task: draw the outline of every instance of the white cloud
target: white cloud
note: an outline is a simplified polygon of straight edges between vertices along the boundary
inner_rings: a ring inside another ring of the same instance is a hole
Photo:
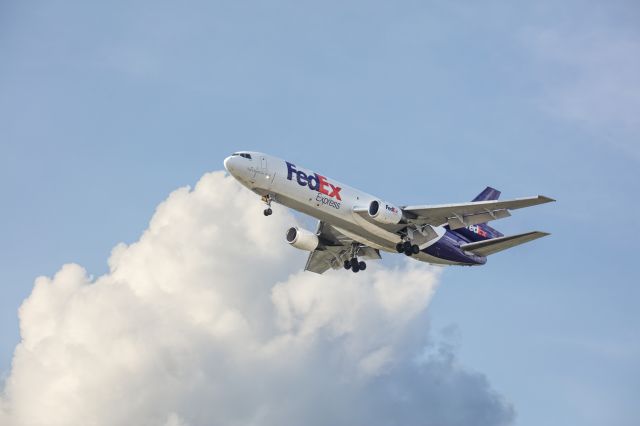
[[[284,230],[295,221],[285,209],[275,208],[275,215],[264,219],[258,198],[219,172],[205,175],[191,192],[187,187],[175,191],[160,205],[139,242],[115,247],[109,260],[110,273],[93,280],[80,265],[65,265],[53,278],[40,277],[20,310],[21,342],[17,348],[0,407],[1,425],[202,425],[451,424],[505,424],[513,418],[513,410],[494,393],[482,375],[466,372],[455,364],[455,356],[445,350],[416,363],[427,342],[425,311],[439,277],[430,267],[409,261],[400,269],[371,264],[364,274],[337,271],[321,276],[300,271],[306,256],[284,243]]]

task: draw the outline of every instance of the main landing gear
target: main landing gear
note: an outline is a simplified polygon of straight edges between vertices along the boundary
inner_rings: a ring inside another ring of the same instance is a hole
[[[347,260],[344,261],[344,268],[348,270],[349,269],[350,269],[355,273],[359,272],[360,271],[364,271],[366,268],[366,263],[363,261],[358,261],[358,259],[354,257],[353,259]]]
[[[273,197],[269,194],[267,195],[266,195],[261,198],[263,202],[264,202],[267,204],[267,208],[263,211],[263,214],[266,216],[270,216],[273,212],[271,208],[271,202],[273,201]]]
[[[396,249],[398,253],[403,253],[407,256],[411,256],[420,252],[419,246],[415,244],[411,244],[411,242],[409,241],[406,241],[399,243],[396,245]]]
[[[358,256],[361,247],[358,243],[354,242],[352,245],[348,255],[350,259],[345,260],[343,265],[345,269],[349,270],[350,269],[355,273],[365,270],[367,266],[365,262],[358,260]]]

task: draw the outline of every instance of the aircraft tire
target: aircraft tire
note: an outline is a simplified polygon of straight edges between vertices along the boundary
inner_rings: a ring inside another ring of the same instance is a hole
[[[359,270],[363,271],[366,270],[366,263],[364,261],[360,261],[358,264],[359,268]]]
[[[265,216],[270,216],[272,213],[272,209],[270,208],[266,208],[268,209],[265,209],[263,213],[264,213]]]
[[[404,250],[404,246],[402,242],[396,245],[396,249],[398,253],[402,253]]]
[[[403,245],[404,252],[411,252],[411,246],[412,246],[411,242],[407,241],[405,241]]]
[[[354,263],[356,264],[353,264],[351,270],[355,273],[359,272],[360,269],[358,263]]]
[[[411,249],[413,254],[418,254],[420,251],[419,246],[414,244]]]
[[[407,256],[412,256],[413,253],[411,249],[404,251],[404,254]]]
[[[351,268],[351,262],[349,260],[345,260],[344,263],[344,268],[348,270],[349,269]]]

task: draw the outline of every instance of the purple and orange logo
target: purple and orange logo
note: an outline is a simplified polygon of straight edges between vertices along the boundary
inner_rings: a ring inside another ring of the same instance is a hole
[[[301,186],[308,186],[310,189],[336,199],[341,202],[341,198],[340,194],[341,188],[333,185],[327,181],[325,177],[316,173],[309,175],[296,169],[294,163],[286,162],[288,170],[287,179],[291,181],[295,175],[297,183]]]
[[[472,226],[468,226],[468,229],[473,232],[477,234],[482,237],[488,238],[489,236],[486,231],[483,230],[480,226],[476,225],[470,225]]]

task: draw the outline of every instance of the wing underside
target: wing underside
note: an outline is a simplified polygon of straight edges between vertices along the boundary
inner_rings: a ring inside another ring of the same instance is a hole
[[[353,254],[355,249],[359,258],[368,259],[380,259],[381,257],[378,250],[372,248],[362,244],[343,234],[336,228],[324,222],[320,221],[316,231],[320,241],[318,248],[309,254],[305,268],[305,270],[321,274],[330,269],[338,269],[343,267],[344,260],[349,259]]]

